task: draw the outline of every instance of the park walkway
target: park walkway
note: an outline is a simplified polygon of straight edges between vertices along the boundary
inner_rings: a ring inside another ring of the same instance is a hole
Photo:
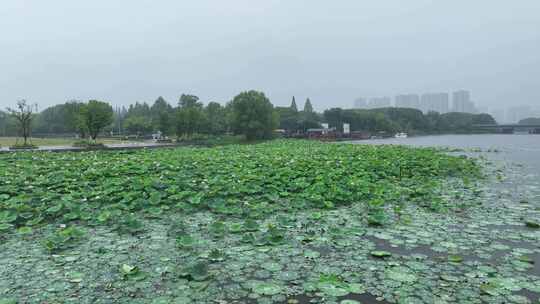
[[[154,148],[158,148],[175,147],[180,145],[172,143],[158,143],[148,141],[150,142],[130,143],[104,144],[106,148],[97,148],[97,150],[103,149],[104,150],[126,150],[137,149]],[[77,152],[88,151],[89,149],[82,147],[76,147],[65,145],[59,145],[55,146],[41,146],[36,149],[22,150],[10,150],[9,147],[0,147],[0,153],[5,153],[27,151],[33,151],[56,152]]]

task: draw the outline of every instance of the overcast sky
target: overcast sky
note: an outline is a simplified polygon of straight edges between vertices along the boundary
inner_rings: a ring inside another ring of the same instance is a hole
[[[97,0],[85,1],[63,0],[3,0],[0,9],[0,110],[24,97],[42,108],[71,99],[101,99],[117,105],[125,105],[138,101],[153,102],[160,94],[175,105],[181,93],[196,94],[204,101],[226,102],[241,91],[250,89],[263,90],[275,105],[287,105],[294,94],[301,105],[308,96],[318,111],[333,106],[350,107],[356,97],[446,91],[469,89],[476,104],[492,108],[523,104],[540,107],[540,0],[334,0],[263,0]]]

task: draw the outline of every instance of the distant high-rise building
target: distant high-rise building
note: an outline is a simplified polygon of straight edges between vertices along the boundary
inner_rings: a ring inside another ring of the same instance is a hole
[[[374,98],[370,98],[369,101],[368,108],[372,108],[371,109],[375,108],[379,108],[390,107],[391,105],[391,98],[389,97],[372,97]]]
[[[354,108],[359,109],[363,109],[367,108],[368,105],[367,100],[366,98],[357,98],[354,102]]]
[[[470,91],[461,90],[453,93],[453,111],[456,112],[471,113],[475,113],[476,111],[474,104],[470,99]]]
[[[420,99],[419,95],[415,94],[405,94],[401,95],[397,95],[395,98],[395,105],[396,107],[407,108],[420,109]]]
[[[508,122],[512,123],[516,123],[526,118],[531,118],[531,116],[534,116],[532,112],[532,108],[529,106],[518,106],[514,107],[508,108],[507,117]]]
[[[431,112],[437,112],[442,114],[449,112],[449,93],[427,93],[422,95],[421,100],[421,110],[426,113]]]

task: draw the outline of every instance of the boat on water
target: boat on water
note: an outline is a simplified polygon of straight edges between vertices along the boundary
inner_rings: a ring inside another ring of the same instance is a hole
[[[408,134],[403,132],[402,132],[395,134],[395,136],[393,137],[398,138],[408,138]]]

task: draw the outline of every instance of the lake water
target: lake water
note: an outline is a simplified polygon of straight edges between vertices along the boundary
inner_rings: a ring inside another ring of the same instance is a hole
[[[397,138],[374,140],[355,141],[354,143],[365,144],[387,144],[404,145],[428,147],[447,147],[469,149],[479,148],[485,151],[490,150],[496,150],[500,153],[490,153],[490,157],[516,163],[522,164],[527,173],[534,174],[540,174],[540,135],[532,135],[528,134],[520,135],[515,135],[491,134],[489,135],[453,135],[427,136],[404,138]]]

